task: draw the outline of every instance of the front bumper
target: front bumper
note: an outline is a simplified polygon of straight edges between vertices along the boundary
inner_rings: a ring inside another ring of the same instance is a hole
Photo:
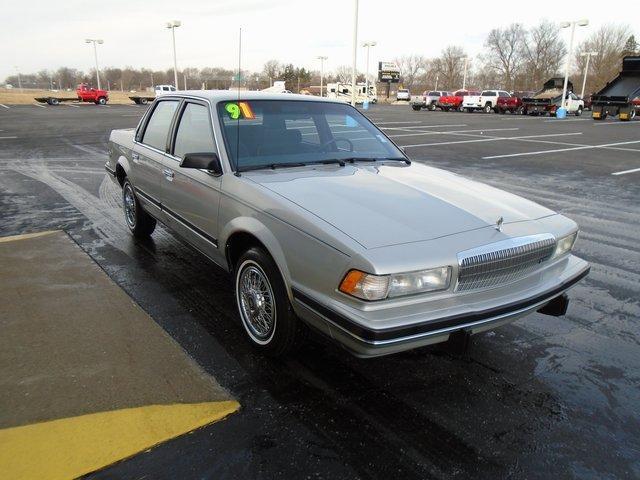
[[[361,357],[372,357],[390,354],[448,340],[450,334],[462,330],[472,334],[479,333],[516,320],[542,308],[564,293],[589,273],[590,267],[588,263],[571,255],[573,262],[553,284],[527,290],[528,294],[504,301],[496,301],[492,306],[485,308],[476,308],[472,305],[464,311],[451,309],[448,313],[442,310],[427,320],[411,321],[411,323],[384,328],[375,328],[369,325],[365,325],[362,319],[344,309],[339,309],[317,300],[298,289],[293,289],[294,308],[297,314],[308,323],[331,337],[354,354]],[[429,312],[425,312],[423,316],[429,316]]]

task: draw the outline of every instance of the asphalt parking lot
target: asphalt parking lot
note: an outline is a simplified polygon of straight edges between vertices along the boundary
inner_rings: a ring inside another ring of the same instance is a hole
[[[363,361],[317,338],[288,360],[268,360],[253,351],[246,340],[236,313],[230,278],[161,227],[149,242],[136,241],[128,233],[121,212],[120,193],[104,173],[106,142],[111,129],[134,127],[146,108],[139,106],[22,106],[0,108],[0,236],[62,229],[202,368],[243,405],[234,415],[87,476],[91,478],[523,478],[640,478],[640,122],[594,121],[586,115],[564,119],[473,113],[412,111],[409,107],[375,105],[366,112],[413,160],[444,168],[534,200],[576,220],[582,229],[575,252],[592,264],[591,274],[571,291],[568,315],[558,318],[535,314],[492,332],[475,337],[470,351],[460,356],[442,347],[429,347],[389,357]]]

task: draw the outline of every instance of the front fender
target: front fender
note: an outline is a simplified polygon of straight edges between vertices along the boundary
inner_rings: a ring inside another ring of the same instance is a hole
[[[265,247],[275,262],[285,282],[288,294],[292,299],[291,288],[291,276],[288,268],[286,259],[280,243],[269,229],[261,222],[257,219],[252,217],[243,216],[234,218],[223,227],[219,233],[218,244],[225,249],[225,259],[226,255],[227,241],[233,234],[241,232],[250,234],[257,238]],[[228,264],[228,270],[231,271],[233,266]]]

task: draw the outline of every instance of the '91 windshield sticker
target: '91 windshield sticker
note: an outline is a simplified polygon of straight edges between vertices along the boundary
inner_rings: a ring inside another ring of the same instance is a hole
[[[247,102],[230,102],[225,105],[225,110],[229,116],[232,120],[247,119],[255,119],[255,116],[250,106]]]

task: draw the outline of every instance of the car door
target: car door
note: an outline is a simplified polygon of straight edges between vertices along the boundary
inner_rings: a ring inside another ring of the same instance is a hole
[[[212,153],[219,154],[213,133],[211,113],[208,103],[195,100],[185,100],[179,110],[174,128],[170,154],[163,159],[162,187],[161,196],[163,221],[185,238],[195,247],[216,261],[223,260],[217,246],[218,222],[218,210],[222,177],[205,170],[180,167],[180,162],[187,153]]]
[[[163,159],[167,153],[170,130],[180,102],[176,99],[169,99],[156,102],[136,133],[136,139],[131,156],[132,165],[131,172],[131,179],[138,198],[149,213],[155,216],[159,216],[161,212],[161,183]]]

